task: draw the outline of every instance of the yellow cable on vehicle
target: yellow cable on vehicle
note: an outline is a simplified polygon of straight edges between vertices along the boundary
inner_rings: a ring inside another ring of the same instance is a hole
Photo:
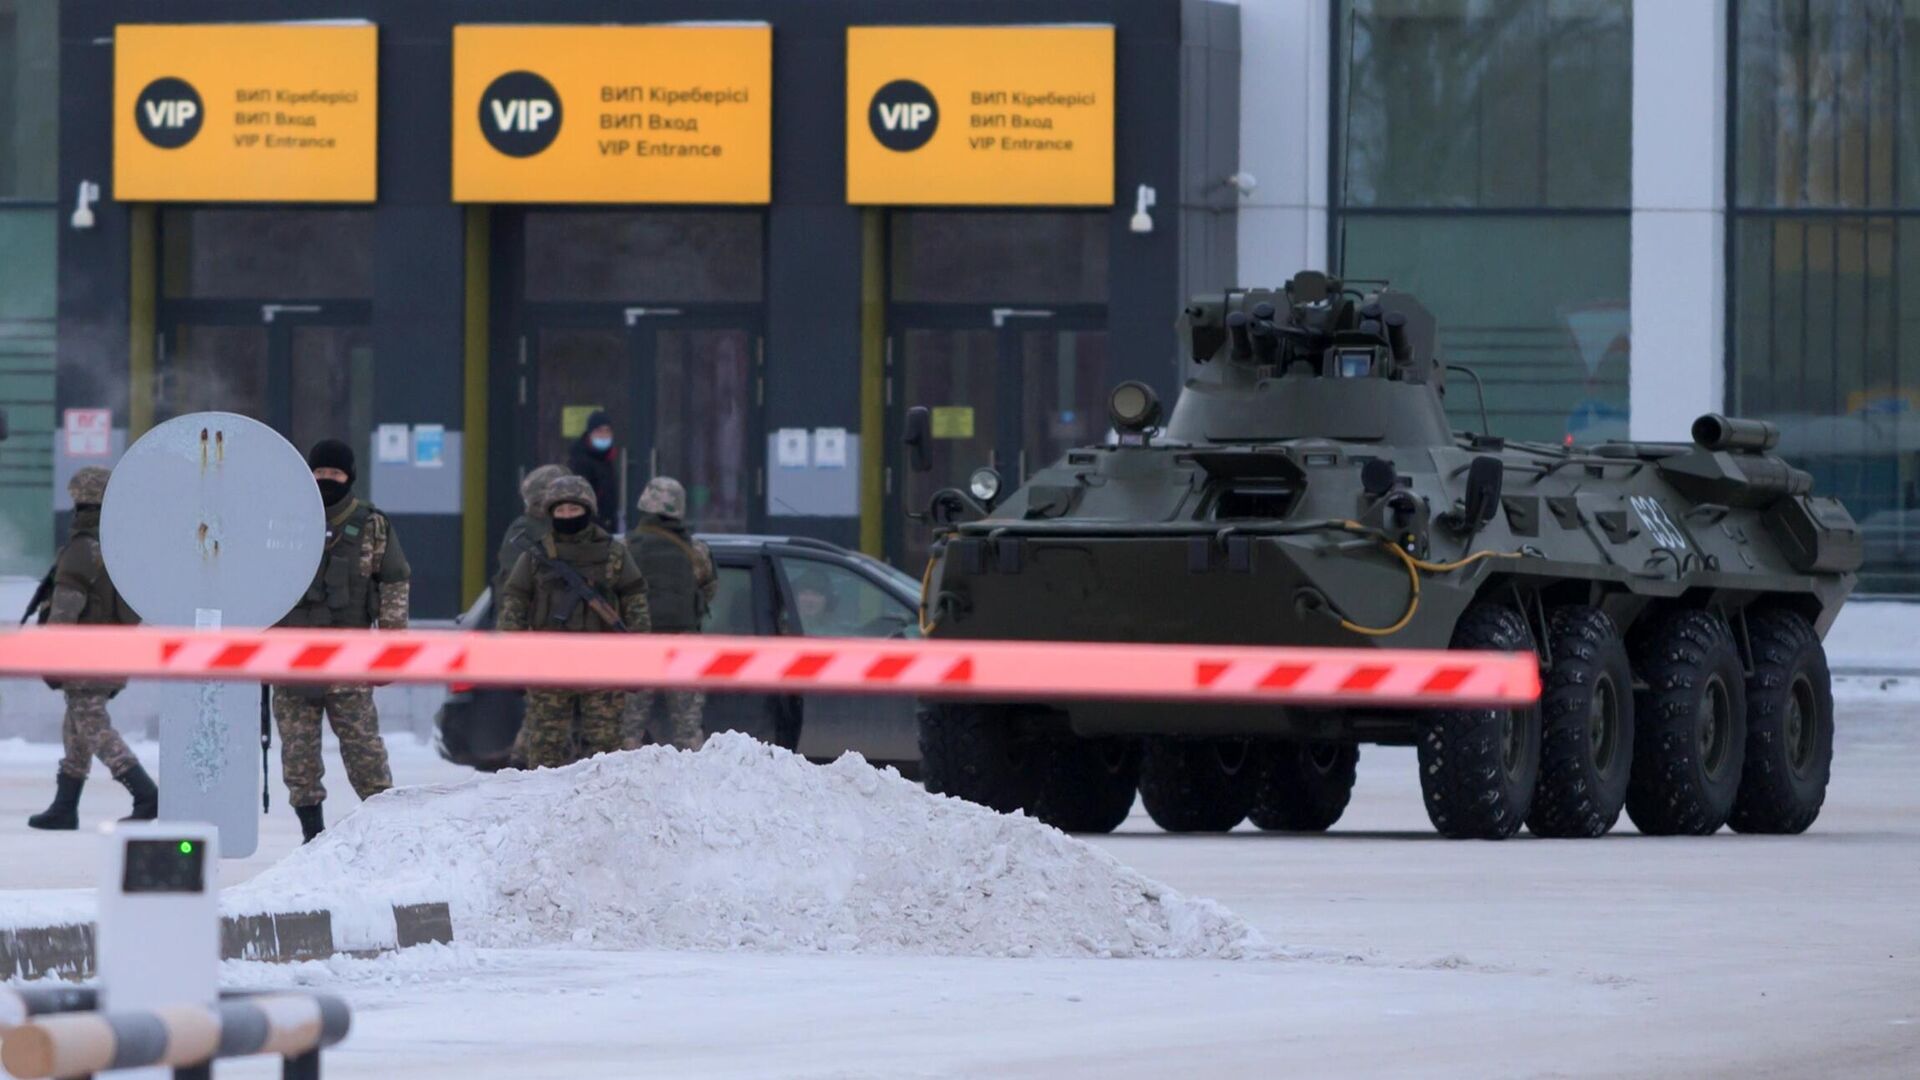
[[[1346,520],[1336,523],[1346,531],[1377,537],[1383,546],[1406,565],[1410,580],[1410,592],[1406,608],[1400,618],[1387,627],[1367,627],[1338,616],[1339,625],[1345,630],[1366,636],[1381,637],[1392,635],[1405,628],[1415,616],[1420,600],[1420,571],[1443,573],[1454,571],[1488,558],[1521,558],[1523,553],[1483,550],[1451,562],[1441,563],[1418,559],[1380,532],[1354,521]]]
[[[934,564],[934,559],[929,555],[921,581],[918,611],[918,621],[920,631],[923,637],[929,637],[934,627],[934,623],[928,620],[927,592],[930,585]]]

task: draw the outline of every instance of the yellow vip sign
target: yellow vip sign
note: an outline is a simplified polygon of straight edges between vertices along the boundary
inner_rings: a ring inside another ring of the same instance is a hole
[[[1114,40],[1112,27],[853,27],[847,32],[847,201],[856,204],[985,205],[1110,205],[1114,200]]]
[[[771,29],[765,26],[458,26],[454,31],[453,198],[460,202],[764,203],[770,201]]]
[[[369,202],[376,198],[377,94],[377,29],[370,25],[327,26],[206,24],[198,25],[120,25],[115,29],[114,197],[123,201],[182,201]]]

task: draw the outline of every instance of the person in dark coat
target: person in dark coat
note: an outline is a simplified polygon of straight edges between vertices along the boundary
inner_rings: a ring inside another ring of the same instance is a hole
[[[588,481],[593,489],[597,503],[595,521],[610,534],[618,531],[619,480],[614,447],[614,433],[611,417],[603,410],[595,410],[588,418],[585,429],[570,449],[568,467],[572,473]]]

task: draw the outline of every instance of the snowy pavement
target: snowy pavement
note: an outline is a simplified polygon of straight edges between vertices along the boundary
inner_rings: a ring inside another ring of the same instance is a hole
[[[293,966],[229,964],[227,983],[267,986],[295,981],[335,987],[356,1005],[355,1034],[328,1058],[328,1075],[487,1078],[537,1076],[1277,1076],[1914,1076],[1920,1059],[1920,708],[1909,686],[1854,682],[1842,692],[1834,783],[1822,819],[1802,838],[1646,839],[1624,830],[1602,841],[1444,842],[1433,837],[1420,809],[1411,750],[1365,748],[1352,810],[1326,837],[1168,838],[1139,815],[1097,847],[1189,896],[1215,899],[1256,927],[1282,954],[1269,960],[1013,959],[808,953],[425,948],[383,960]],[[90,885],[98,852],[81,835],[33,835],[21,823],[49,791],[52,748],[0,743],[0,889],[58,889]],[[229,882],[251,876],[294,847],[293,817],[279,804],[263,828],[261,856],[223,867]],[[418,745],[396,744],[395,777],[406,785],[462,777]],[[124,793],[97,775],[82,809],[89,822],[123,811]],[[258,1060],[222,1072],[226,1076],[277,1076],[277,1065]],[[340,815],[353,801],[343,790],[329,804]]]

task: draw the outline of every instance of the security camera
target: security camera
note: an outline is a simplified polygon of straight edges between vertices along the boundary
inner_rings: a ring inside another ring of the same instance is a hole
[[[1156,205],[1157,198],[1155,189],[1148,185],[1142,184],[1137,187],[1136,208],[1130,220],[1130,230],[1137,234],[1147,234],[1153,232],[1154,224],[1149,210]]]
[[[99,200],[101,193],[99,185],[90,181],[81,180],[76,195],[76,205],[70,220],[72,228],[79,230],[91,229],[95,224],[95,216],[92,209],[93,204]]]
[[[1250,196],[1258,186],[1258,181],[1254,174],[1243,170],[1229,175],[1224,180],[1225,184],[1237,190],[1242,197]]]

